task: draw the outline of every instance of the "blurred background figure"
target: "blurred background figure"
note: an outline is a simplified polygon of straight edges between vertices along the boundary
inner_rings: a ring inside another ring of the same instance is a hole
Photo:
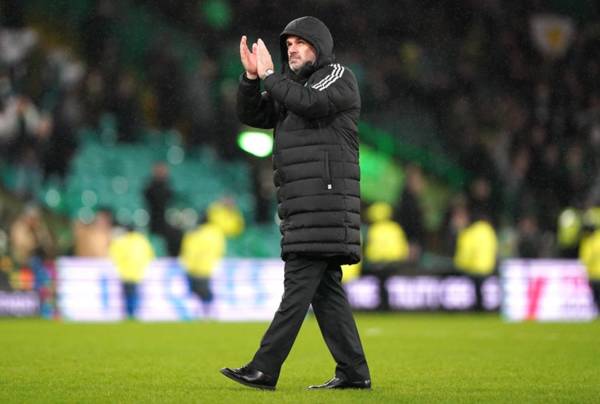
[[[565,258],[576,258],[581,239],[581,234],[583,225],[580,211],[572,207],[567,207],[558,215],[557,236],[557,243],[560,257]]]
[[[497,201],[492,194],[493,190],[492,184],[489,178],[483,176],[479,176],[472,181],[469,187],[467,196],[468,200],[469,210],[486,216],[491,223],[497,223]]]
[[[526,214],[519,219],[517,226],[517,253],[519,257],[532,259],[541,257],[546,255],[541,232],[540,232],[536,216],[532,214]]]
[[[412,261],[418,260],[422,253],[425,243],[425,233],[423,209],[420,204],[420,200],[425,189],[425,180],[421,168],[415,165],[411,165],[406,168],[405,174],[406,176],[404,188],[394,211],[393,220],[401,225],[404,231],[410,247],[409,254]]]
[[[375,275],[379,281],[381,293],[381,297],[379,309],[384,310],[388,309],[388,298],[387,289],[385,285],[388,278],[404,269],[404,265],[410,258],[411,245],[410,246],[403,228],[396,222],[392,218],[393,210],[390,204],[382,202],[376,202],[367,209],[367,217],[370,223],[368,227],[367,234],[364,243],[364,273]]]
[[[254,212],[254,217],[257,223],[272,223],[274,215],[273,206],[276,197],[276,193],[272,177],[272,162],[267,159],[252,159],[251,162],[253,185],[253,192],[256,205]]]
[[[456,269],[466,274],[473,280],[475,287],[475,311],[484,311],[484,306],[482,286],[486,278],[492,274],[496,267],[498,244],[496,233],[488,216],[483,213],[477,212],[469,214],[469,223],[466,227],[459,231],[456,246],[456,252],[454,258],[454,264]]]
[[[82,257],[108,257],[113,228],[113,215],[111,209],[102,207],[97,210],[93,220],[89,223],[84,222],[81,218],[75,219],[72,225],[74,237],[74,255]]]
[[[157,37],[146,55],[149,84],[156,95],[157,105],[156,115],[158,127],[163,130],[170,130],[175,129],[183,111],[184,111],[183,104],[185,100],[183,79],[181,63],[174,51],[174,49],[171,45],[173,39],[164,34]]]
[[[173,257],[178,255],[180,246],[181,234],[180,230],[171,225],[166,218],[166,210],[174,196],[169,179],[169,170],[168,165],[164,162],[157,162],[152,168],[152,175],[150,180],[144,190],[144,195],[146,203],[148,207],[150,219],[150,232],[163,236],[167,244],[168,254]]]
[[[215,125],[218,121],[217,116],[214,88],[218,78],[218,64],[208,56],[203,58],[189,78],[186,93],[186,106],[189,110],[189,114],[191,117],[191,126],[189,143],[192,145],[198,145],[206,143],[216,146],[221,142],[216,136]]]
[[[187,274],[190,291],[197,296],[201,303],[201,313],[198,313],[198,317],[209,318],[213,315],[212,310],[213,294],[210,283],[211,276],[225,254],[226,246],[225,234],[222,228],[214,222],[214,216],[212,221],[203,219],[197,228],[186,233],[183,238],[179,259],[182,266],[185,270]]]
[[[46,318],[52,318],[54,311],[54,267],[51,261],[55,258],[56,250],[56,241],[44,219],[42,212],[37,205],[28,204],[11,225],[9,245],[12,256],[12,261],[8,261],[8,257],[4,257],[0,263],[4,270],[19,269],[13,273],[12,286],[22,290],[34,290],[39,295],[39,303],[40,315]],[[31,279],[27,279],[28,268],[30,272]]]
[[[219,227],[225,236],[233,238],[242,234],[245,229],[245,221],[241,212],[232,198],[228,197],[225,197],[210,204],[206,214],[208,222],[214,224]]]
[[[447,256],[455,255],[457,242],[460,232],[468,226],[469,222],[469,211],[466,200],[463,195],[460,195],[451,202],[444,221],[442,233],[442,238],[443,250]]]
[[[600,207],[593,207],[586,211],[584,219],[584,234],[581,243],[579,254],[579,258],[587,270],[590,288],[592,292],[597,311],[600,314]]]
[[[131,319],[136,318],[139,301],[138,286],[143,277],[146,270],[149,265],[155,258],[155,253],[147,237],[142,233],[134,230],[133,227],[125,227],[125,233],[117,237],[111,242],[110,249],[110,256],[118,272],[122,285],[123,297],[125,305],[125,312],[126,318]]]
[[[43,276],[43,270],[41,266],[44,260],[54,258],[55,252],[55,242],[53,236],[43,218],[39,207],[31,204],[26,206],[13,222],[10,229],[10,248],[14,260],[17,266],[29,266],[35,271],[36,275]]]
[[[0,76],[0,127],[0,152],[15,165],[15,193],[26,200],[35,196],[41,188],[43,177],[43,157],[52,128],[52,120],[50,116],[41,112],[27,96],[13,93],[8,78],[5,74]]]
[[[365,241],[365,251],[364,258],[366,262],[365,265],[369,272],[380,273],[384,272],[389,274],[400,270],[401,264],[407,261],[410,255],[410,246],[402,226],[392,219],[392,208],[389,204],[382,202],[376,202],[367,209],[367,216],[370,223]]]
[[[144,122],[142,114],[136,79],[132,73],[128,72],[124,72],[119,75],[116,91],[109,103],[109,109],[114,115],[116,121],[117,139],[119,142],[132,143],[138,140],[142,131]]]
[[[342,265],[342,270],[343,274],[342,281],[344,284],[352,281],[360,277],[362,273],[362,261],[360,262],[355,264],[347,265]]]

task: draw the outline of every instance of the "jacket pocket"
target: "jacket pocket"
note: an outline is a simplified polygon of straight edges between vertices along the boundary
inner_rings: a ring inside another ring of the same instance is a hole
[[[326,186],[327,189],[330,190],[332,189],[332,180],[330,167],[329,156],[329,152],[327,151],[323,151],[323,159],[324,163],[323,176]]]

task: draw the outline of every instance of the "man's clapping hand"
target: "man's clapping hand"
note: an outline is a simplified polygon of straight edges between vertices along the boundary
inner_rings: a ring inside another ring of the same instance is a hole
[[[247,38],[245,35],[241,37],[240,46],[240,58],[246,72],[247,79],[255,80],[258,76],[257,71],[257,51],[258,45],[254,42],[252,46],[252,51],[249,50],[247,43]]]

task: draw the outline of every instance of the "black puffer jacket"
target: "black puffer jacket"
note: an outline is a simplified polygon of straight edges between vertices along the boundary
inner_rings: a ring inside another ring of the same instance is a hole
[[[281,219],[282,245],[282,256],[284,260],[292,253],[335,260],[340,263],[357,263],[360,259],[360,180],[357,126],[361,105],[357,81],[350,69],[335,62],[332,37],[327,27],[315,17],[303,17],[290,22],[281,35],[283,72],[270,74],[263,82],[265,91],[261,94],[259,80],[249,80],[243,75],[239,85],[237,109],[240,120],[247,125],[263,128],[274,128],[274,181],[277,188],[278,212]],[[289,70],[285,40],[288,35],[296,35],[310,42],[318,52],[315,65],[305,67],[298,75]]]

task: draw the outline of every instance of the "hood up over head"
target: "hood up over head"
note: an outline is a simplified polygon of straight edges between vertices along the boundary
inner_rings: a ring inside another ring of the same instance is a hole
[[[290,22],[285,28],[280,35],[280,42],[283,73],[294,76],[295,75],[301,78],[306,78],[315,71],[320,68],[335,61],[334,46],[332,35],[327,27],[323,22],[316,18],[311,16],[304,16],[296,19]],[[300,71],[295,73],[289,68],[286,42],[286,38],[292,35],[297,36],[302,38],[309,42],[316,50],[316,60],[314,64],[310,65],[305,65]]]

